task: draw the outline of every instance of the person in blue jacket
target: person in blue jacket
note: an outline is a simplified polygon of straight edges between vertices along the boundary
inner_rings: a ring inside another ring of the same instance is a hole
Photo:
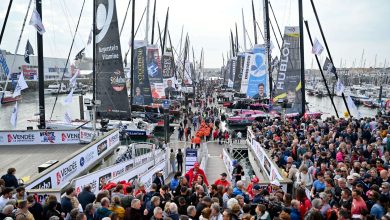
[[[0,178],[3,179],[5,182],[5,187],[11,187],[15,189],[19,186],[17,178],[15,177],[16,169],[14,168],[10,168],[7,170],[7,174],[4,175]]]

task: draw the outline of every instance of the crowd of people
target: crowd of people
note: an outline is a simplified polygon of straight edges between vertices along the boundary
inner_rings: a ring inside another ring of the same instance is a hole
[[[287,192],[276,179],[266,188],[255,175],[247,186],[242,180],[243,170],[240,164],[234,161],[232,173],[233,179],[228,179],[227,173],[221,173],[220,178],[213,180],[208,179],[206,174],[197,163],[187,172],[183,171],[183,152],[170,152],[170,162],[173,171],[177,171],[167,185],[162,175],[157,175],[149,188],[142,183],[135,185],[126,185],[118,184],[110,190],[102,190],[96,195],[92,193],[90,186],[85,186],[82,192],[77,195],[74,188],[69,188],[60,201],[54,196],[50,196],[41,205],[33,195],[27,195],[24,188],[18,185],[15,175],[15,169],[11,168],[0,180],[0,219],[51,219],[76,219],[99,220],[103,219],[138,220],[269,220],[345,220],[349,219],[372,220],[390,220],[390,140],[389,125],[385,118],[378,116],[374,118],[353,119],[338,119],[331,117],[325,120],[307,118],[265,119],[261,122],[254,122],[251,128],[255,138],[269,153],[285,177],[292,180],[292,185]],[[198,147],[199,142],[214,139],[221,143],[242,139],[242,132],[223,132],[218,126],[222,119],[220,110],[207,104],[194,113],[189,109],[180,125],[178,136],[179,140],[191,141],[191,129],[196,137],[201,137],[200,141],[193,138],[194,148]]]

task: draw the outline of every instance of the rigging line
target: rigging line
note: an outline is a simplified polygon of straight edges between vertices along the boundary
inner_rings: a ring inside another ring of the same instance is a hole
[[[262,31],[257,21],[256,20],[256,24],[259,30],[264,41],[265,42],[266,41]]]
[[[142,15],[137,27],[136,32],[135,30],[134,39],[137,34],[139,29],[145,13],[146,11],[146,6],[145,8]],[[127,54],[130,52],[131,46],[130,46],[126,53]],[[133,57],[132,55],[131,57]],[[130,68],[132,68],[131,66]]]
[[[83,0],[82,8],[81,9],[77,24],[72,41],[68,55],[66,63],[63,71],[63,75],[62,75],[60,83],[59,82],[60,87],[64,79],[65,73],[69,60],[73,47],[75,40],[79,25],[81,18],[85,3],[85,0]],[[58,96],[60,92],[60,88],[59,88],[57,92],[57,93],[53,107],[51,112],[50,119],[51,121],[54,111],[58,98]]]
[[[7,11],[6,13],[4,22],[1,30],[0,37],[0,46],[3,38],[3,36],[7,22],[9,15],[10,10],[13,2],[13,0],[10,0],[9,4],[8,5]]]
[[[119,37],[121,37],[122,32],[124,27],[128,12],[131,2],[131,0],[129,0],[129,2],[127,6],[126,12],[124,18],[120,31]]]
[[[271,10],[272,13],[277,26],[278,31],[280,35],[281,39],[283,39],[283,38],[280,27],[277,20],[272,6],[270,0],[269,3]]]
[[[281,48],[280,47],[279,41],[275,32],[274,28],[272,24],[272,22],[270,22],[270,25],[273,33],[278,46],[279,52]]]
[[[248,35],[248,37],[251,47],[253,47],[253,44],[251,40],[247,29],[245,30],[247,37]]]
[[[16,61],[16,55],[19,48],[20,43],[24,30],[28,14],[31,6],[32,0],[30,0],[28,6],[23,23],[20,35],[19,36],[16,48],[14,52],[14,54],[13,61],[11,66],[11,70],[14,69],[15,59]],[[9,73],[7,76],[7,77],[4,89],[3,88],[3,93],[1,97],[0,103],[0,105],[3,100],[7,86],[9,79],[11,74]]]
[[[73,15],[72,17],[70,11],[65,2],[64,0],[64,4],[65,8],[69,15],[69,19],[70,19],[72,25],[75,26],[74,24]],[[80,40],[81,40],[83,45],[87,44],[84,42],[84,38],[79,36],[78,36]],[[75,36],[80,34],[78,33],[77,32]]]

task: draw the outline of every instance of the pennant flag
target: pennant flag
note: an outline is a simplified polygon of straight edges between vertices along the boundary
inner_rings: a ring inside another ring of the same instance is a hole
[[[357,108],[352,99],[349,95],[347,98],[347,104],[351,112],[352,113],[358,116],[356,117],[359,118],[361,117],[360,113]]]
[[[26,43],[24,58],[25,62],[30,64],[29,55],[34,55],[34,51],[31,44],[30,43],[28,39],[27,41],[27,45]]]
[[[70,88],[71,86],[72,88],[76,87],[76,82],[77,84],[76,79],[77,77],[80,73],[80,69],[77,69],[72,77],[69,81]]]
[[[72,103],[74,89],[72,88],[70,92],[63,102],[64,105],[67,105]]]
[[[72,122],[71,116],[69,112],[67,111],[66,111],[64,116],[64,120],[67,124],[71,124]]]
[[[40,33],[41,35],[45,33],[45,29],[43,24],[42,23],[41,17],[39,13],[38,13],[36,9],[34,9],[31,16],[29,24],[35,27],[39,34]]]
[[[18,107],[18,102],[16,102],[14,108],[13,108],[11,117],[10,122],[12,124],[13,128],[15,128],[17,123]]]
[[[27,88],[28,88],[28,86],[24,78],[24,77],[23,73],[21,73],[18,80],[17,84],[14,91],[13,96],[14,98],[21,95],[21,91]]]
[[[320,55],[323,52],[324,48],[318,40],[319,39],[315,38],[312,49],[312,53],[316,55]]]
[[[336,94],[339,96],[343,93],[345,88],[344,86],[340,80],[340,77],[337,81],[336,86]]]
[[[336,73],[336,69],[333,64],[329,59],[328,57],[327,57],[324,64],[323,69],[325,71],[329,74],[331,73],[335,74]]]
[[[90,44],[91,44],[93,36],[93,29],[91,29],[88,39],[87,46]]]
[[[79,52],[77,53],[74,60],[80,60],[84,57],[85,53],[84,54],[85,48],[84,48]]]

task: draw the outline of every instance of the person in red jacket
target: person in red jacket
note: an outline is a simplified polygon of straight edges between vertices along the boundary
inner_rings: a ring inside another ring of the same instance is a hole
[[[304,220],[304,218],[305,214],[309,211],[311,207],[311,203],[309,199],[307,198],[305,188],[300,188],[302,187],[298,188],[296,193],[297,195],[296,197],[299,202],[300,202],[300,206],[299,211],[300,211],[301,219]]]
[[[192,186],[192,183],[197,180],[197,176],[200,175],[203,177],[203,180],[207,187],[209,185],[207,179],[207,178],[203,170],[201,168],[200,170],[199,163],[197,162],[195,162],[194,167],[189,170],[185,175],[188,180],[190,186]]]
[[[227,179],[226,181],[227,175],[226,173],[219,174],[221,175],[221,178],[218,179],[213,183],[218,186],[218,185],[222,185],[225,189],[229,187],[231,185],[229,181]]]

